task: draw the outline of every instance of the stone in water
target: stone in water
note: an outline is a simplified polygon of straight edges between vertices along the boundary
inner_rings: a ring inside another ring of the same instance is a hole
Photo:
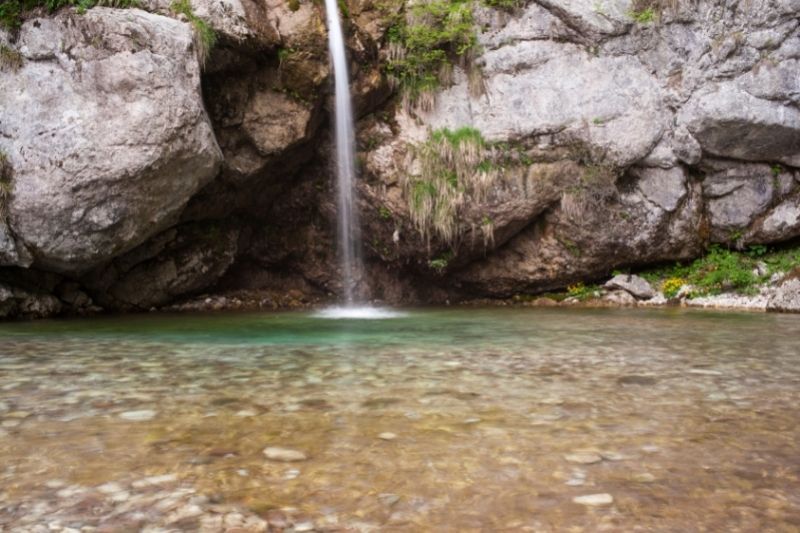
[[[602,457],[596,453],[584,452],[577,452],[579,453],[568,454],[564,456],[567,461],[580,464],[592,464],[597,463],[602,461]]]
[[[119,415],[122,419],[130,421],[147,421],[151,420],[156,416],[156,412],[152,410],[139,410],[137,411],[130,411],[124,412]]]
[[[600,506],[609,505],[613,503],[613,498],[610,494],[604,493],[597,494],[592,494],[588,495],[580,496],[573,498],[573,502],[579,504],[589,506]]]
[[[288,462],[304,461],[309,458],[301,451],[278,447],[268,447],[263,450],[263,452],[266,458],[273,461]]]

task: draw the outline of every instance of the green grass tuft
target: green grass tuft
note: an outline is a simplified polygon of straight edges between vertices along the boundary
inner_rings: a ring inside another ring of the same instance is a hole
[[[452,82],[453,63],[459,63],[471,70],[475,68],[472,63],[477,50],[477,39],[474,26],[473,4],[466,0],[423,0],[409,7],[405,18],[397,20],[387,33],[390,47],[390,58],[385,69],[391,83],[402,90],[405,103],[427,109],[432,108],[433,96],[436,89]]]
[[[216,44],[218,38],[216,33],[207,22],[195,15],[190,4],[189,0],[174,0],[171,5],[172,11],[177,14],[182,14],[187,17],[194,29],[195,35],[195,41],[199,58],[202,65],[206,62],[213,48]]]

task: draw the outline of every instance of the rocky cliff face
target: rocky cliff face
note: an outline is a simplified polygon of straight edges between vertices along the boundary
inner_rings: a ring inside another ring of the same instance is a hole
[[[737,246],[785,241],[800,235],[800,3],[796,0],[652,2],[646,7],[623,0],[542,0],[504,9],[474,5],[476,54],[422,104],[411,103],[389,84],[383,70],[397,51],[387,30],[403,17],[404,4],[350,2],[347,22],[354,97],[359,116],[360,201],[368,266],[364,292],[389,301],[427,301],[538,292],[609,274],[615,268],[697,257],[711,242]],[[136,10],[102,8],[29,17],[17,32],[0,32],[0,215],[0,315],[40,316],[89,308],[148,309],[201,293],[244,290],[304,296],[338,292],[334,242],[334,187],[330,170],[329,73],[323,13],[317,3],[274,0],[192,0],[193,17],[174,13],[168,2],[149,0]],[[198,17],[215,29],[219,42],[206,59],[192,19]]]

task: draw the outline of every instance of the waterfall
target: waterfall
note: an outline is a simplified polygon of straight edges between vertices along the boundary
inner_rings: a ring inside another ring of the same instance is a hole
[[[338,220],[338,250],[346,306],[354,305],[354,292],[362,271],[360,235],[357,207],[355,203],[355,138],[345,46],[337,0],[326,0],[326,9],[328,29],[329,49],[332,61],[335,84],[335,137],[336,153]]]

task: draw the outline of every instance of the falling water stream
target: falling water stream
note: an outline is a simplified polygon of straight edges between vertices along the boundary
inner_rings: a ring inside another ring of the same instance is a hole
[[[338,192],[338,243],[345,305],[352,308],[355,304],[354,289],[361,272],[360,231],[357,211],[354,204],[355,168],[354,145],[355,141],[348,72],[344,41],[339,12],[336,0],[326,0],[326,7],[329,41],[329,48],[332,60],[335,83],[335,137]]]

